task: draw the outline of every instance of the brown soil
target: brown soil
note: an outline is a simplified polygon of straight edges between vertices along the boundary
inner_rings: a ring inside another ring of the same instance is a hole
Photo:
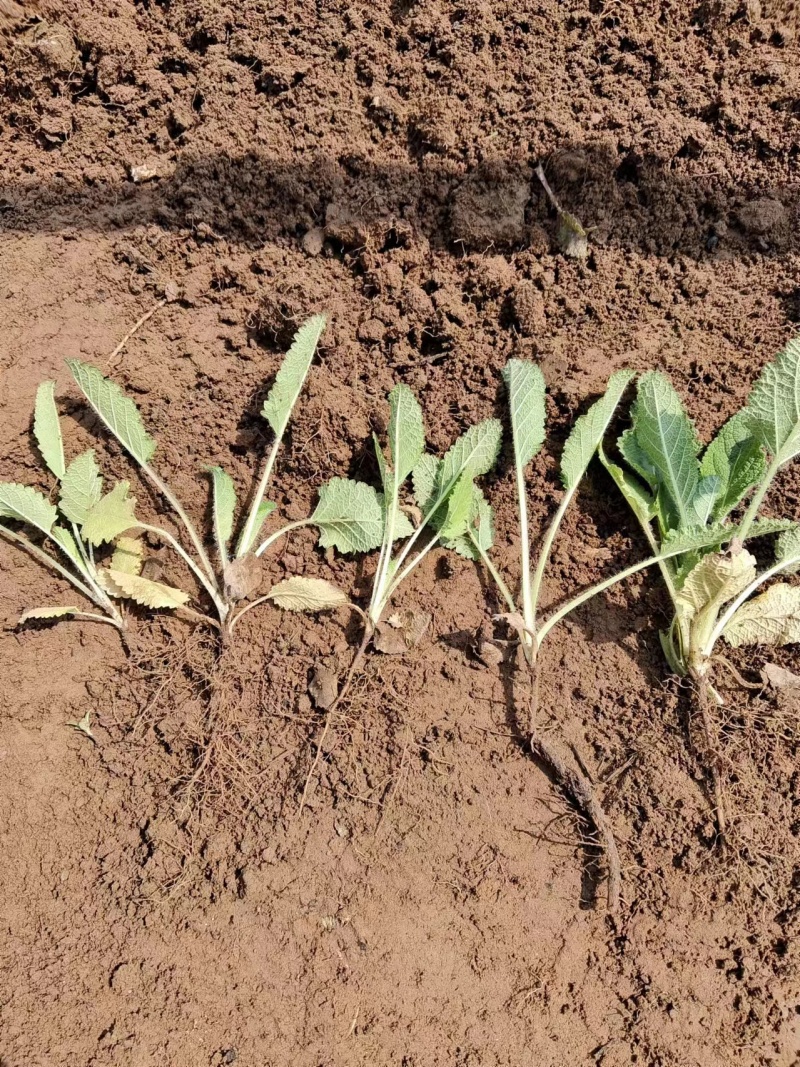
[[[359,637],[355,620],[253,611],[221,658],[209,637],[172,618],[136,622],[128,655],[112,629],[72,622],[15,632],[19,610],[64,594],[44,570],[0,546],[3,699],[0,705],[0,1062],[5,1067],[292,1065],[713,1067],[800,1064],[800,782],[796,701],[722,679],[727,704],[717,721],[732,847],[725,856],[716,845],[704,744],[687,692],[667,681],[656,634],[665,608],[655,577],[645,576],[582,611],[544,646],[540,726],[573,749],[601,793],[623,857],[623,909],[616,929],[604,916],[604,866],[581,819],[529,754],[508,703],[513,665],[486,666],[474,655],[475,635],[499,606],[476,567],[459,558],[432,558],[399,600],[434,614],[426,640],[403,658],[372,655],[330,732],[304,814],[297,810],[322,723],[306,692],[315,662],[343,670]],[[134,393],[160,444],[160,467],[203,520],[203,463],[223,462],[246,492],[264,445],[257,407],[296,323],[322,308],[333,317],[278,468],[277,499],[290,519],[306,514],[318,483],[342,473],[375,479],[368,438],[386,420],[385,392],[402,379],[421,397],[434,449],[444,449],[470,420],[501,412],[500,368],[511,354],[539,359],[549,384],[553,441],[532,469],[532,521],[542,523],[556,501],[559,443],[578,409],[619,366],[668,370],[706,435],[733,411],[756,372],[800,323],[800,78],[792,5],[576,0],[269,4],[254,0],[107,0],[26,4],[2,0],[0,474],[46,488],[29,438],[36,383],[57,377],[73,452],[98,437],[67,381],[62,359],[79,355],[104,365],[122,336],[176,284],[182,296],[158,310],[113,363],[115,377]],[[556,551],[546,596],[552,602],[645,550],[602,472],[594,469]],[[360,596],[373,566],[323,557],[310,534],[297,534],[268,564],[271,579],[301,571],[334,578]],[[590,230],[591,254],[584,264],[558,254],[551,211],[532,170],[541,158],[557,196]],[[497,563],[514,581],[519,564],[512,478],[506,461],[487,487],[498,512]],[[787,474],[770,499],[771,507],[796,514],[800,476]],[[97,743],[64,725],[90,711]],[[130,471],[116,447],[103,443],[108,472]],[[759,657],[734,659],[747,678],[758,678]],[[157,505],[142,485],[143,510]]]

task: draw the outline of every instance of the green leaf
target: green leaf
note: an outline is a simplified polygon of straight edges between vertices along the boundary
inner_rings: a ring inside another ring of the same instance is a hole
[[[232,536],[236,503],[236,494],[233,481],[228,473],[220,466],[210,466],[205,469],[212,476],[212,493],[213,501],[212,506],[215,538],[221,555],[225,555],[225,547]]]
[[[656,472],[662,506],[669,527],[691,527],[693,520],[692,502],[696,494],[699,478],[699,443],[696,432],[676,392],[666,376],[659,372],[651,371],[641,377],[638,384],[637,397],[632,409],[633,427],[637,445]]]
[[[800,587],[777,582],[764,593],[751,599],[741,606],[723,631],[723,636],[733,647],[754,644],[781,646],[800,642]]]
[[[414,468],[412,473],[413,491],[414,499],[417,506],[424,513],[433,501],[441,461],[432,455],[428,454],[422,456]]]
[[[48,536],[57,518],[56,506],[51,505],[44,495],[30,487],[16,483],[0,483],[0,518],[4,517],[27,523],[37,528]]]
[[[115,547],[110,564],[110,569],[114,571],[134,575],[140,575],[144,559],[144,545],[141,538],[120,536],[115,543]]]
[[[601,444],[609,424],[624,392],[634,375],[629,371],[618,371],[611,376],[605,394],[590,407],[588,411],[577,419],[564,446],[561,462],[561,475],[564,486],[567,490],[574,489],[579,483],[595,452]]]
[[[85,565],[77,544],[75,539],[70,531],[66,528],[54,525],[50,533],[51,539],[57,544],[73,563],[80,572],[85,572]]]
[[[425,446],[425,435],[422,410],[416,398],[410,388],[402,383],[394,387],[389,395],[390,415],[388,434],[396,488],[403,483],[422,457]]]
[[[655,467],[644,452],[638,442],[634,428],[629,428],[618,438],[617,445],[620,453],[628,464],[634,471],[651,489],[655,493],[658,488],[658,474]]]
[[[315,315],[304,323],[297,332],[276,376],[275,380],[262,408],[261,414],[270,424],[278,440],[282,438],[296,402],[302,389],[317,347],[318,342],[326,326],[326,317],[322,315]]]
[[[185,605],[190,598],[188,593],[180,589],[133,574],[109,568],[97,571],[106,592],[115,597],[130,599],[142,606],[154,609],[173,609]]]
[[[781,562],[784,560],[800,555],[800,527],[793,523],[792,527],[781,533],[776,542],[775,551],[776,562]],[[789,575],[797,573],[800,569],[800,563],[785,569],[784,573]]]
[[[546,412],[545,394],[546,385],[540,368],[529,361],[513,359],[508,361],[502,372],[508,393],[515,459],[516,465],[521,469],[538,453],[544,441]]]
[[[471,507],[467,530],[464,534],[445,542],[445,547],[458,553],[466,558],[477,561],[481,558],[481,548],[485,553],[491,549],[494,539],[494,513],[480,488],[473,484]]]
[[[96,366],[73,359],[67,360],[67,364],[77,384],[103,423],[138,463],[146,466],[155,451],[156,443],[145,430],[140,413],[134,402],[128,398],[117,384],[104,376]]]
[[[800,338],[793,338],[774,361],[767,365],[751,391],[745,410],[753,434],[781,466],[800,453]]]
[[[366,483],[340,478],[334,478],[320,489],[318,504],[310,520],[320,528],[320,546],[324,548],[333,546],[343,553],[367,552],[379,546],[383,537],[384,512],[377,491]]]
[[[331,583],[322,579],[295,576],[277,583],[266,596],[283,609],[295,611],[317,611],[328,610],[349,604],[349,600],[346,594]]]
[[[56,381],[45,381],[39,385],[36,396],[34,420],[34,435],[40,452],[48,468],[57,479],[61,479],[65,472],[64,450],[59,418],[54,399]]]
[[[697,527],[669,534],[662,539],[661,546],[663,551],[672,553],[691,552],[732,541],[738,536],[740,528],[737,524],[717,524],[707,527]],[[747,539],[779,533],[794,525],[790,520],[774,520],[766,519],[753,522]]]
[[[718,496],[720,485],[720,480],[715,474],[700,478],[691,506],[691,516],[693,524],[704,526],[708,523],[712,515],[715,502]]]
[[[95,458],[94,450],[88,450],[80,455],[68,465],[60,489],[60,509],[66,518],[77,525],[82,525],[90,511],[99,500],[102,494],[102,479]]]
[[[437,499],[440,503],[452,490],[462,474],[469,474],[472,479],[487,473],[494,465],[499,454],[502,436],[502,426],[498,419],[487,419],[469,428],[451,447],[442,459],[438,472],[435,493]]]
[[[40,620],[55,619],[80,612],[80,608],[76,606],[49,606],[26,610],[18,619],[18,626],[32,620]]]
[[[277,504],[266,500],[262,500],[257,510],[256,515],[251,534],[245,543],[243,540],[239,545],[238,554],[242,556],[249,552],[257,543],[264,523],[271,513],[276,510]]]
[[[134,512],[137,499],[129,496],[129,482],[123,481],[116,485],[92,507],[82,527],[82,537],[96,547],[104,543],[113,541],[121,534],[139,524]]]
[[[394,529],[394,541],[404,539],[412,535],[414,531],[414,526],[406,513],[398,506],[395,512]],[[379,492],[377,495],[382,511],[382,521],[385,527],[387,516],[387,512],[384,494]]]
[[[741,500],[751,487],[761,481],[767,471],[762,447],[753,435],[747,411],[740,411],[726,422],[704,452],[701,463],[700,472],[702,477],[717,476],[720,482],[717,498],[713,512],[713,518],[718,521],[723,520]]]
[[[467,530],[473,502],[473,480],[468,470],[461,476],[448,496],[446,506],[439,511],[441,518],[435,517],[433,521],[438,530],[440,538],[445,542],[465,535]]]
[[[643,527],[647,528],[655,515],[655,502],[653,497],[639,479],[608,459],[601,444],[598,449],[598,454],[601,462],[616,484],[625,500],[629,505]]]

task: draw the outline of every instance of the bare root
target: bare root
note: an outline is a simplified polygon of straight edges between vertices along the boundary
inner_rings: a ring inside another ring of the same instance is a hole
[[[720,773],[720,759],[716,731],[710,711],[710,684],[705,676],[695,677],[695,687],[697,695],[697,702],[700,713],[706,750],[706,760],[711,780],[714,800],[715,814],[720,842],[723,848],[725,847],[727,831],[727,822]]]

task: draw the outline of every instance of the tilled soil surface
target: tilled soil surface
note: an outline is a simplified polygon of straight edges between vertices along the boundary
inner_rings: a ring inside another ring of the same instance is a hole
[[[724,853],[715,837],[705,744],[687,690],[668,678],[656,635],[667,610],[655,576],[639,576],[555,630],[542,659],[540,726],[576,755],[601,794],[623,856],[623,910],[616,925],[604,915],[605,869],[588,828],[528,750],[513,705],[514,657],[488,665],[476,654],[500,604],[478,568],[458,556],[432,553],[397,602],[434,616],[425,639],[405,656],[371,656],[327,734],[304,812],[298,809],[324,721],[307,694],[315,664],[344,672],[358,640],[357,619],[252,611],[227,649],[174,617],[134,618],[127,651],[112,629],[75,621],[15,630],[20,610],[65,596],[60,582],[4,542],[0,547],[0,878],[0,1063],[5,1067],[288,1065],[711,1067],[800,1064],[800,783],[796,694],[743,686],[722,668],[718,756],[732,834]],[[94,4],[0,0],[0,406],[0,475],[48,490],[29,432],[36,384],[56,378],[70,455],[95,445],[108,474],[133,478],[141,514],[155,516],[161,506],[85,412],[62,362],[73,355],[94,361],[130,391],[160,444],[156,460],[198,522],[206,522],[204,463],[223,463],[246,496],[268,439],[257,411],[295,327],[314,310],[331,319],[277,468],[274,498],[290,520],[308,514],[318,485],[335,474],[377,480],[369,435],[385,431],[387,390],[404,380],[421,398],[433,451],[442,452],[471,421],[503,412],[500,370],[510,355],[538,359],[548,382],[552,438],[530,469],[532,523],[539,529],[559,500],[558,457],[569,423],[620,366],[668,371],[706,438],[736,409],[755,375],[800,323],[800,52],[792,4],[741,3],[376,0],[372,4],[199,0],[98,0]],[[646,550],[603,471],[593,468],[555,551],[545,599],[552,604]],[[330,578],[363,598],[375,563],[325,555],[302,530],[269,557],[265,582],[300,572]],[[512,584],[519,580],[514,488],[508,454],[485,487],[497,511],[496,563]],[[589,229],[590,255],[581,263],[559,254],[552,212],[533,171],[540,160],[559,199]],[[768,510],[797,517],[800,476],[787,472],[769,498]],[[168,580],[186,581],[171,556],[153,544],[149,552]],[[758,682],[762,655],[730,657],[745,680]],[[156,304],[158,309],[116,356],[118,342]],[[89,712],[95,741],[67,725]],[[794,650],[770,658],[790,667]]]

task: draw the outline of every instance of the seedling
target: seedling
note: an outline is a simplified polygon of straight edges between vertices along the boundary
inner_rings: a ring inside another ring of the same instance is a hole
[[[674,388],[663,374],[653,371],[641,377],[632,411],[632,425],[618,441],[618,448],[630,471],[600,456],[636,516],[650,544],[663,556],[658,565],[675,610],[670,628],[660,636],[666,657],[674,672],[692,677],[696,685],[709,747],[713,752],[711,724],[707,709],[708,698],[722,702],[709,680],[715,648],[721,637],[733,646],[752,644],[781,645],[800,641],[800,589],[781,582],[764,593],[750,600],[755,590],[783,571],[790,573],[800,565],[800,530],[790,520],[757,518],[764,498],[777,473],[800,452],[800,340],[793,340],[762,373],[743,408],[728,421],[705,450]],[[743,546],[750,538],[778,533],[775,564],[758,574],[755,557]],[[698,531],[714,538],[703,548],[665,558],[667,548]],[[724,835],[725,821],[716,766],[712,764],[720,830]],[[749,494],[753,494],[740,522],[729,517]]]
[[[590,781],[537,729],[535,669],[543,641],[561,620],[597,595],[646,568],[680,552],[685,553],[708,543],[713,537],[696,531],[676,540],[651,557],[630,566],[582,592],[540,621],[539,606],[543,580],[556,536],[590,462],[601,443],[624,392],[634,375],[626,369],[613,374],[603,395],[575,423],[562,450],[561,477],[564,492],[551,523],[544,533],[535,566],[531,559],[525,468],[541,448],[545,438],[545,382],[539,367],[528,361],[511,359],[502,373],[508,391],[521,536],[521,603],[519,608],[508,586],[491,561],[483,535],[484,523],[471,520],[465,536],[474,558],[483,560],[509,609],[502,617],[518,632],[525,659],[535,679],[532,688],[530,734],[531,748],[549,764],[558,779],[595,825],[603,842],[609,865],[608,899],[610,912],[615,913],[619,907],[620,867],[614,838]]]
[[[182,531],[182,539],[137,517],[128,481],[118,483],[105,496],[93,451],[85,452],[65,468],[59,422],[53,398],[54,383],[44,383],[38,392],[35,436],[48,467],[61,484],[60,508],[73,532],[57,524],[57,510],[43,495],[30,488],[13,484],[0,485],[0,516],[38,528],[66,554],[77,576],[19,531],[0,525],[0,534],[23,547],[60,574],[104,611],[100,616],[72,606],[27,611],[22,620],[68,615],[101,619],[123,628],[126,620],[114,601],[127,599],[149,608],[172,608],[204,620],[229,634],[246,610],[268,599],[289,607],[298,577],[279,584],[265,596],[236,607],[254,593],[260,581],[258,558],[284,534],[308,524],[320,530],[320,545],[348,552],[368,551],[381,543],[384,523],[380,494],[365,484],[336,477],[320,489],[317,507],[309,518],[287,524],[264,537],[263,525],[276,506],[264,498],[282,439],[307,375],[326,319],[317,315],[300,328],[260,412],[275,434],[261,478],[243,520],[234,553],[230,553],[237,503],[233,480],[221,467],[211,467],[213,531],[218,564],[216,568],[199,532],[174,492],[151,463],[157,444],[147,431],[136,406],[115,383],[90,364],[73,359],[67,362],[74,379],[105,427],[116,438],[169,505]],[[142,576],[144,549],[141,535],[147,533],[170,546],[190,569],[213,603],[216,619],[188,609],[189,593]],[[95,564],[94,550],[113,545],[113,554],[105,567]]]

